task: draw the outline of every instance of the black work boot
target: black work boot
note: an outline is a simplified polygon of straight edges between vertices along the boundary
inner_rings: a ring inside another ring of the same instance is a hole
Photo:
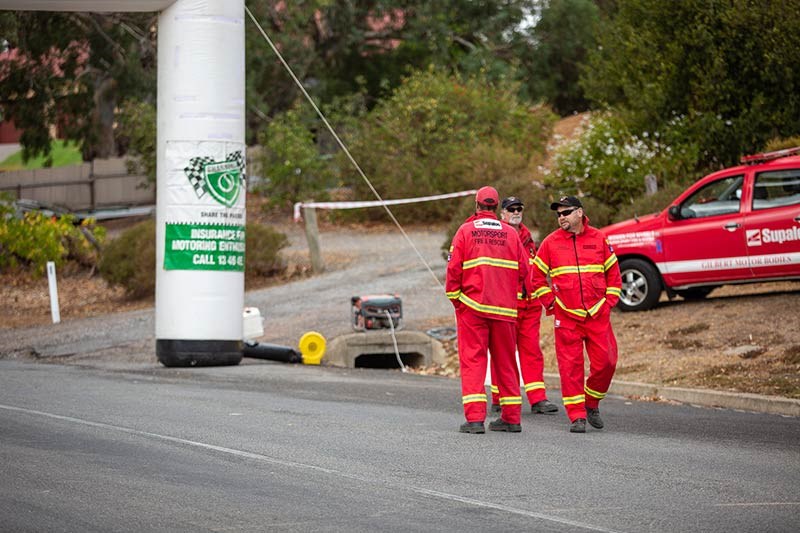
[[[586,419],[582,418],[579,418],[572,422],[570,428],[570,432],[575,433],[586,433]]]
[[[593,427],[597,429],[601,429],[605,426],[600,416],[599,409],[597,408],[590,408],[586,407],[587,415],[587,420],[589,424]]]
[[[531,405],[531,412],[535,414],[554,414],[558,413],[558,407],[547,399],[535,403]]]
[[[491,407],[491,412],[493,412],[497,413],[501,412],[501,408],[500,404],[492,404]]]
[[[521,424],[512,424],[507,422],[501,418],[491,421],[488,428],[492,431],[517,432],[521,432]]]
[[[459,427],[459,432],[463,433],[480,434],[485,433],[485,427],[483,422],[465,422]]]

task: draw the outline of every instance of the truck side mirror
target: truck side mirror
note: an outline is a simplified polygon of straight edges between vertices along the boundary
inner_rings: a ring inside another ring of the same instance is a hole
[[[671,205],[668,209],[668,215],[670,220],[680,220],[683,218],[680,211],[680,207],[677,205]]]

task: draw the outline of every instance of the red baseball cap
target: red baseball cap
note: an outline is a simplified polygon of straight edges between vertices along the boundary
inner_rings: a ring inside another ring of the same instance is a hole
[[[499,203],[499,197],[498,193],[494,187],[488,186],[484,186],[477,191],[476,198],[476,202],[479,204],[491,207],[497,206]]]

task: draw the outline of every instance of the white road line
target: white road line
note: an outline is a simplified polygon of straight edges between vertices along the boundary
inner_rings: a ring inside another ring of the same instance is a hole
[[[800,505],[800,502],[744,502],[740,503],[726,503],[714,504],[714,506],[719,507],[741,507],[764,506],[795,506]]]
[[[155,433],[67,416],[19,407],[0,404],[0,409],[45,417],[57,420],[139,436],[147,437],[222,453],[288,467],[320,472],[372,484],[380,484],[403,489],[415,493],[479,507],[486,508],[556,523],[585,530],[606,533],[617,533],[616,531],[571,520],[508,506],[447,493],[416,486],[399,483],[386,480],[367,478],[331,469],[303,463],[278,459],[264,455]]]

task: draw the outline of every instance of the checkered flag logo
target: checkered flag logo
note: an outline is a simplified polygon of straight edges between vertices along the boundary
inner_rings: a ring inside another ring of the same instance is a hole
[[[198,198],[201,199],[208,191],[205,169],[207,165],[217,163],[214,159],[208,156],[191,158],[188,166],[183,169]],[[241,185],[245,186],[245,163],[242,151],[238,150],[230,154],[224,162],[230,161],[236,163],[240,171],[241,181]]]

